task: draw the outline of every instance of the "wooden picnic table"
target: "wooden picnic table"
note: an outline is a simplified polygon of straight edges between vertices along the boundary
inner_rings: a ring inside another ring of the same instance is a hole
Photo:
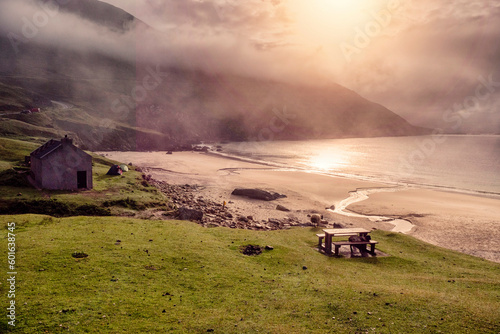
[[[332,256],[332,238],[342,236],[364,236],[369,235],[370,231],[363,228],[335,228],[331,229],[323,229],[324,235],[325,244],[324,249],[325,253]],[[336,253],[339,251],[336,249]]]

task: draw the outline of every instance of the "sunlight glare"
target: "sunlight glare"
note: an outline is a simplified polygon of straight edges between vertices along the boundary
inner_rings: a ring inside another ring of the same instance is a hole
[[[331,171],[343,166],[345,166],[348,162],[345,156],[339,152],[335,152],[332,150],[328,150],[328,151],[320,153],[310,158],[309,165],[315,169],[321,171]]]
[[[369,16],[369,12],[379,5],[379,1],[369,0],[311,0],[307,1],[299,0],[292,0],[294,10],[295,8],[297,28],[302,36],[308,40],[323,43],[331,43],[341,36],[344,38],[351,35],[355,26],[359,24]]]

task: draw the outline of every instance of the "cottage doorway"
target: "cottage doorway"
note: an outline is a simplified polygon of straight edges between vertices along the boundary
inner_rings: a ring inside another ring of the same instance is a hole
[[[77,171],[77,185],[78,189],[84,189],[88,188],[87,183],[87,171]]]

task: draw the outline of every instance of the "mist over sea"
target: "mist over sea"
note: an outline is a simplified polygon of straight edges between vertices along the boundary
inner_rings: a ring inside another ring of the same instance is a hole
[[[375,181],[410,184],[419,186],[436,187],[455,191],[488,194],[495,196],[500,196],[500,135],[448,135],[442,136],[359,138],[300,141],[275,141],[230,143],[223,145],[224,153],[259,161],[263,161],[283,167],[298,168],[308,171]]]

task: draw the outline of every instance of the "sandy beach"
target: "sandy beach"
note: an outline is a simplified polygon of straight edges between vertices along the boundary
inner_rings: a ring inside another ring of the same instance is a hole
[[[400,187],[396,188],[392,185],[283,169],[223,157],[209,153],[177,152],[169,156],[163,152],[101,152],[104,156],[125,163],[129,163],[142,168],[155,179],[173,184],[199,184],[199,196],[221,203],[225,201],[233,211],[245,216],[253,216],[255,220],[279,219],[291,217],[300,221],[310,221],[308,215],[315,212],[321,213],[330,224],[336,223],[346,227],[357,227],[372,228],[405,233],[432,244],[451,249],[500,263],[500,231],[499,227],[500,199],[457,193],[451,193],[427,189]],[[235,188],[259,188],[284,194],[288,197],[268,202],[230,195]],[[342,212],[342,202],[350,197],[350,193],[359,189],[368,194],[362,201],[348,205]],[[398,229],[397,222],[386,221],[387,218],[399,218],[403,225]],[[278,203],[292,211],[286,212],[275,210]]]

